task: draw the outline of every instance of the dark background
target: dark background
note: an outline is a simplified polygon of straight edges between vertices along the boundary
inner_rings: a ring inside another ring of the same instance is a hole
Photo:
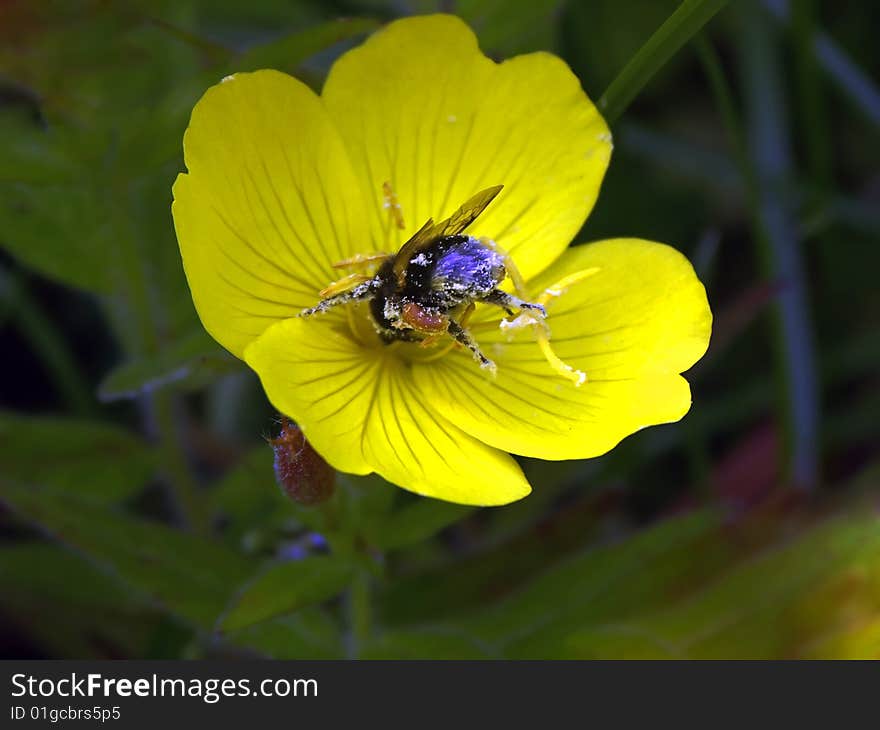
[[[707,287],[716,320],[709,354],[689,373],[695,405],[682,423],[643,430],[600,459],[560,463],[524,461],[535,492],[511,507],[478,510],[417,498],[374,478],[339,478],[334,499],[319,509],[295,505],[277,489],[266,439],[278,425],[254,375],[218,347],[200,328],[183,275],[170,215],[171,183],[182,166],[181,141],[191,107],[206,88],[231,71],[274,66],[319,87],[333,59],[382,23],[403,14],[436,10],[436,3],[345,1],[0,2],[0,656],[21,658],[378,657],[880,657],[880,376],[880,173],[879,4],[734,0],[664,64],[628,107],[610,115],[616,147],[598,204],[576,242],[628,234],[672,243],[689,256]],[[464,17],[496,59],[536,49],[552,50],[567,60],[596,101],[677,6],[672,0],[469,1],[438,4]]]

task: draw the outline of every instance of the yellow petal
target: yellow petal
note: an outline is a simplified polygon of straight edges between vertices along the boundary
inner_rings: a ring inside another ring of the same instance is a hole
[[[244,348],[274,322],[284,319],[317,301],[319,290],[341,274],[330,266],[353,252],[349,245],[365,239],[365,213],[346,152],[318,97],[297,79],[275,71],[236,74],[208,90],[195,107],[184,140],[185,160],[189,173],[180,175],[174,186],[173,215],[184,266],[195,304],[205,328],[226,348],[241,358]]]
[[[707,350],[711,329],[711,314],[704,289],[686,258],[669,246],[635,239],[616,239],[573,248],[529,287],[534,298],[573,273],[596,267],[598,271],[567,288],[547,305],[552,347],[563,361],[585,373],[588,381],[579,387],[553,373],[537,346],[532,328],[516,330],[512,339],[497,327],[476,326],[473,333],[486,354],[498,365],[497,380],[489,379],[465,353],[456,352],[415,368],[416,381],[433,408],[484,442],[515,453],[547,459],[587,458],[605,453],[626,436],[646,426],[679,420],[690,407],[689,385],[679,374],[695,363]]]
[[[416,493],[462,504],[487,505],[505,504],[525,496],[531,490],[518,465],[509,455],[481,443],[427,407],[413,385],[411,366],[396,356],[393,348],[361,344],[352,337],[344,315],[332,313],[318,319],[291,319],[274,325],[246,349],[245,360],[258,373],[268,397],[276,408],[296,420],[315,449],[336,469],[361,474],[376,471],[387,480]]]
[[[335,62],[321,95],[344,138],[370,206],[370,221],[377,249],[393,251],[429,218],[443,219],[477,191],[503,183],[504,190],[468,232],[493,238],[512,255],[526,278],[548,266],[571,241],[594,204],[611,151],[609,130],[565,62],[546,52],[520,56],[497,65],[481,53],[471,29],[454,16],[438,15],[397,20]],[[399,201],[407,228],[401,231],[389,225],[381,185],[390,180]]]

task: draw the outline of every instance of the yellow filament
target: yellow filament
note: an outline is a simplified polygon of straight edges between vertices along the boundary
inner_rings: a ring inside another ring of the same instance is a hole
[[[459,324],[462,328],[466,328],[475,310],[475,303],[471,301],[468,305],[460,319]]]
[[[391,256],[391,254],[383,253],[377,253],[373,254],[356,254],[349,258],[331,264],[333,268],[342,269],[348,268],[358,270],[366,270],[374,263],[378,261],[383,261]]]
[[[384,207],[388,209],[391,222],[399,229],[404,230],[405,224],[402,213],[402,209],[389,181],[384,181],[383,185]]]
[[[524,280],[521,274],[510,256],[502,251],[504,257],[505,267],[514,287],[516,293],[520,298],[525,299],[526,297],[526,288]]]
[[[453,341],[435,353],[429,356],[423,358],[419,358],[420,363],[435,361],[443,357],[454,349],[458,343]]]
[[[538,303],[546,306],[551,299],[559,296],[564,293],[570,287],[599,272],[601,270],[597,267],[593,267],[576,272],[565,277],[549,287],[538,297]]]
[[[549,332],[547,327],[539,327],[536,334],[537,343],[545,358],[556,373],[574,383],[575,386],[580,386],[588,379],[585,373],[572,367],[560,359],[553,350],[550,344],[550,339]]]
[[[353,273],[343,278],[333,282],[319,292],[319,297],[324,298],[333,295],[345,292],[364,282],[369,281],[372,277],[363,274]]]
[[[526,316],[525,324],[534,324],[536,329],[536,341],[543,355],[553,370],[559,375],[571,381],[576,386],[580,386],[588,379],[585,373],[572,367],[559,358],[550,344],[551,338],[550,328],[544,320],[535,316],[530,312],[521,314],[518,317]],[[593,275],[599,271],[598,266],[576,272],[563,278],[546,289],[537,299],[537,303],[546,307],[550,300],[563,294],[567,289]],[[511,276],[516,287],[516,280],[512,274]]]
[[[587,374],[566,363],[556,354],[551,345],[551,334],[549,326],[543,318],[532,311],[524,310],[517,317],[515,326],[522,325],[535,325],[536,343],[553,371],[578,387],[587,381]],[[546,289],[537,297],[536,302],[546,307],[551,300],[562,295],[572,286],[601,271],[597,266],[567,275]],[[481,238],[481,242],[502,255],[507,273],[510,278],[516,293],[521,299],[526,300],[527,296],[524,279],[510,256],[489,238]],[[445,356],[457,346],[457,342],[452,342],[429,356],[418,360],[423,363],[435,361]],[[465,326],[473,312],[475,305],[471,304],[461,318],[461,325]],[[478,331],[498,326],[492,323],[484,322],[475,324],[471,331]],[[421,343],[421,347],[428,347],[436,341],[437,337],[431,336]]]

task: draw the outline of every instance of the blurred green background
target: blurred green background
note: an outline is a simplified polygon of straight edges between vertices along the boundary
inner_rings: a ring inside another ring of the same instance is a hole
[[[358,657],[880,657],[880,286],[880,101],[877,3],[762,0],[686,2],[672,23],[675,0],[507,1],[234,0],[1,1],[0,18],[0,656],[41,658]],[[190,110],[203,91],[229,72],[274,66],[319,87],[334,57],[395,16],[437,10],[454,11],[470,22],[493,58],[544,48],[566,58],[593,99],[604,98],[616,148],[598,205],[577,241],[628,234],[669,242],[690,256],[708,289],[716,320],[710,353],[689,373],[695,405],[682,423],[640,431],[603,458],[580,462],[523,462],[536,490],[523,501],[504,508],[474,509],[416,498],[375,478],[339,478],[336,496],[320,509],[297,506],[278,490],[266,441],[278,423],[253,374],[217,346],[201,329],[184,279],[170,214],[171,183],[182,166],[181,141]]]

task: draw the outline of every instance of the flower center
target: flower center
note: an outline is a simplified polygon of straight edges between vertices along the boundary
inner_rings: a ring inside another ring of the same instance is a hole
[[[536,344],[553,372],[580,387],[586,380],[586,374],[563,361],[551,346],[551,331],[546,319],[547,305],[565,291],[598,271],[595,267],[567,275],[530,301],[523,279],[513,259],[490,238],[475,238],[464,231],[501,191],[500,184],[475,194],[447,219],[435,224],[431,218],[394,254],[357,255],[334,264],[334,268],[355,270],[321,290],[322,301],[300,313],[301,317],[323,312],[340,304],[347,304],[345,317],[352,334],[361,345],[420,363],[438,360],[457,348],[467,348],[481,368],[495,375],[498,366],[486,356],[471,333],[497,329],[511,337],[516,329],[532,328]],[[405,229],[402,208],[389,182],[383,184],[384,209],[388,212],[385,243],[392,228]],[[470,320],[478,304],[509,312],[512,319],[485,318],[470,327]],[[515,295],[501,288],[504,278],[510,278]]]
[[[455,350],[464,348],[459,342],[434,334],[418,342],[407,342],[399,340],[389,343],[382,342],[381,330],[377,327],[366,306],[357,305],[347,308],[349,326],[354,336],[364,345],[374,348],[378,347],[410,362],[425,363],[439,360]],[[535,342],[553,372],[571,382],[577,387],[586,382],[587,374],[563,361],[552,348],[551,328],[546,318],[534,310],[523,309],[515,317],[484,319],[469,326],[470,332],[478,334],[499,329],[510,337],[518,330],[530,328],[534,332]],[[565,294],[569,288],[600,272],[597,266],[567,275],[551,285],[535,298],[534,303],[548,308],[552,302]],[[518,296],[526,301],[527,295],[522,277],[508,256],[506,262],[507,270]],[[466,326],[474,308],[471,304],[461,318],[462,325]],[[480,305],[488,308],[493,305]]]

